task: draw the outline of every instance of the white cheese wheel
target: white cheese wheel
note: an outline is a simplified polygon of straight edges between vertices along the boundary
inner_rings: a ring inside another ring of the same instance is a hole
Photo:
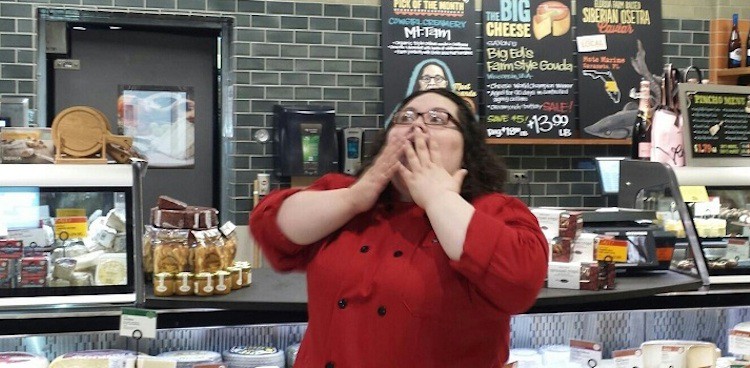
[[[127,284],[127,270],[126,253],[109,253],[103,255],[99,258],[94,277],[95,285],[123,285]]]
[[[230,367],[235,366],[251,366],[255,367],[259,366],[268,365],[284,366],[285,362],[284,352],[274,347],[266,346],[237,346],[225,351],[224,351],[222,355],[225,362],[229,364]]]

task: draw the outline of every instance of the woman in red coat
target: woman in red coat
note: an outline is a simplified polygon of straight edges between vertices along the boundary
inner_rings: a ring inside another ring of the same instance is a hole
[[[378,153],[357,177],[329,173],[306,188],[285,189],[271,193],[253,210],[250,220],[252,234],[273,267],[281,271],[306,271],[308,284],[308,325],[294,367],[332,368],[459,367],[483,368],[500,367],[508,358],[510,317],[531,307],[545,279],[548,246],[535,218],[522,202],[501,192],[506,172],[489,151],[473,113],[460,97],[445,89],[418,91],[404,100],[375,148]]]

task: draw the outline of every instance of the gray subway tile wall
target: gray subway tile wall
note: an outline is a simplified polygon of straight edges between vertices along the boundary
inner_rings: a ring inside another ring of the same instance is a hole
[[[234,68],[236,125],[232,145],[233,151],[227,159],[231,168],[229,188],[229,218],[239,224],[246,224],[252,201],[251,183],[258,173],[273,171],[273,153],[272,145],[255,141],[252,133],[261,128],[272,129],[272,106],[280,103],[332,105],[337,109],[337,126],[376,129],[383,126],[380,6],[249,0],[20,0],[0,3],[0,97],[30,97],[34,106],[36,58],[36,11],[37,7],[203,16],[235,18],[232,63]],[[531,183],[517,187],[508,187],[508,191],[535,206],[611,206],[616,204],[613,196],[602,196],[592,158],[598,156],[626,156],[630,149],[625,146],[523,145],[493,145],[492,150],[505,159],[509,168],[529,170]],[[693,65],[706,70],[708,66],[708,21],[664,19],[664,61],[673,63],[682,68]],[[289,184],[273,177],[273,187]]]

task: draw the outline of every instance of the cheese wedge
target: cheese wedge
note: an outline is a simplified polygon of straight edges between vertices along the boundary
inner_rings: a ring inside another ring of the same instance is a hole
[[[561,36],[567,33],[570,29],[571,18],[570,13],[570,9],[564,4],[558,1],[546,1],[538,5],[536,10],[536,14],[533,18],[533,30],[535,38],[540,39],[551,34],[554,36]]]

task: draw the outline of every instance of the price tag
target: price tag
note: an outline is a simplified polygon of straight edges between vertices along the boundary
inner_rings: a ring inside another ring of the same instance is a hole
[[[577,363],[582,367],[587,368],[593,368],[599,365],[602,359],[602,349],[600,343],[578,340],[570,340],[569,347],[570,345],[570,362]]]
[[[154,339],[156,336],[157,315],[155,311],[135,308],[122,308],[122,312],[120,322],[120,336],[123,336],[137,338],[149,338]]]
[[[86,210],[82,208],[60,208],[55,211],[56,218],[57,217],[86,217]]]
[[[738,330],[730,330],[728,340],[728,352],[731,354],[742,355],[746,355],[750,354],[750,332]]]
[[[85,238],[87,234],[87,219],[84,215],[79,217],[59,217],[55,219],[55,234],[56,238],[63,240],[74,238]]]
[[[727,240],[726,251],[724,258],[731,260],[741,261],[750,258],[750,242],[747,241],[749,240],[733,238]]]
[[[596,253],[596,260],[600,261],[621,262],[627,262],[627,252],[628,244],[627,240],[613,239],[603,238],[605,239],[600,239],[595,251]]]
[[[680,186],[679,189],[684,201],[687,202],[709,202],[709,197],[705,186]]]
[[[625,350],[617,350],[612,352],[612,356],[614,359],[615,364],[615,368],[639,368],[643,367],[642,351],[639,349],[627,349]]]

